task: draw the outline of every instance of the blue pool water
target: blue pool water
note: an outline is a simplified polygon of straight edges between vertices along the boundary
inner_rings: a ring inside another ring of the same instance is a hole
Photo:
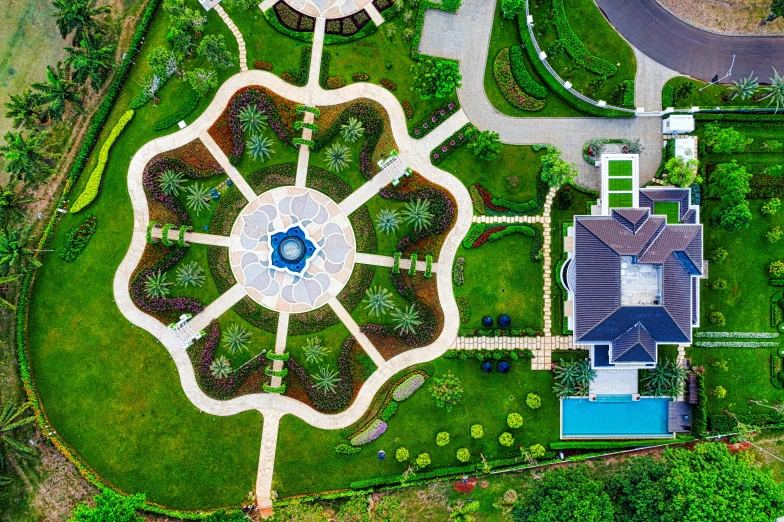
[[[562,438],[656,437],[669,437],[668,426],[668,411],[670,399],[662,398],[644,398],[634,402],[631,395],[606,395],[597,397],[597,401],[589,401],[587,397],[579,399],[570,397],[561,401]]]

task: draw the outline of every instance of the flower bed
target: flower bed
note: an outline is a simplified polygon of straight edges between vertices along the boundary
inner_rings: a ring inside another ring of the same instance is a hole
[[[73,262],[85,247],[96,230],[97,224],[97,218],[93,216],[90,216],[80,225],[71,229],[68,234],[65,247],[57,253],[60,258],[67,262]]]
[[[356,35],[364,26],[370,22],[370,17],[363,9],[353,14],[342,18],[337,18],[329,19],[326,24],[325,31],[326,35],[338,35],[346,37]]]
[[[452,100],[441,105],[420,121],[415,124],[409,132],[410,136],[417,139],[421,139],[428,134],[449,117],[461,109],[458,100]],[[411,113],[410,117],[406,108],[407,101],[403,101],[403,105],[406,115],[409,119],[413,118],[413,107],[408,103]]]
[[[450,137],[448,138],[432,151],[430,156],[432,164],[437,165],[463,144],[467,143],[471,139],[469,136],[469,130],[476,128],[470,123],[468,123]]]
[[[538,198],[521,203],[508,200],[504,198],[499,198],[493,197],[488,190],[484,188],[481,184],[477,183],[469,187],[469,191],[472,195],[472,200],[475,209],[481,208],[480,215],[504,215],[508,216],[523,215],[530,215],[538,213],[541,209],[541,205]],[[474,193],[478,196],[481,201],[481,207],[479,201],[474,201]]]
[[[260,61],[255,61],[253,62],[254,68],[262,70],[271,71],[272,71],[273,67],[273,64],[269,62],[265,61],[262,61],[258,60]]]
[[[360,446],[372,442],[384,434],[387,429],[387,423],[380,419],[376,419],[368,428],[350,440],[351,446]]]
[[[348,407],[352,399],[354,390],[354,383],[352,378],[350,364],[351,354],[355,341],[350,335],[344,342],[338,357],[337,369],[340,379],[334,388],[334,392],[326,391],[316,387],[310,374],[294,358],[288,361],[289,368],[299,381],[316,409],[321,412],[335,412],[340,411]]]
[[[510,49],[509,56],[512,74],[516,83],[525,93],[538,99],[545,99],[547,95],[547,89],[535,81],[531,76],[525,64],[525,60],[523,51],[521,46],[515,46]]]
[[[771,339],[779,337],[780,333],[758,332],[695,332],[694,336],[698,338],[748,338]]]
[[[368,74],[364,73],[356,73],[352,75],[352,80],[357,82],[362,81],[366,81],[370,80],[370,76]]]
[[[511,66],[509,48],[504,48],[497,55],[493,63],[493,73],[496,83],[504,97],[511,105],[520,110],[534,112],[544,109],[546,102],[525,93],[523,89],[516,83],[513,75]]]
[[[391,80],[385,78],[381,78],[380,81],[381,86],[385,88],[390,91],[394,91],[397,89],[397,85]]]
[[[409,377],[395,388],[392,394],[393,399],[398,402],[400,402],[408,398],[422,386],[425,381],[425,377],[420,374],[416,374]]]
[[[495,241],[504,237],[512,233],[521,233],[532,239],[529,253],[529,257],[533,262],[537,262],[541,261],[539,252],[543,244],[543,233],[541,228],[537,226],[521,225],[499,225],[490,227],[485,223],[473,223],[462,243],[463,248],[476,248],[488,241]]]
[[[404,113],[407,119],[412,119],[414,115],[414,110],[412,105],[410,101],[405,99],[402,103],[402,108],[403,106]]]

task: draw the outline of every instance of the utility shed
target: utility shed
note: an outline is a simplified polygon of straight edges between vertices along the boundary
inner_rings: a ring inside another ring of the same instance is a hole
[[[662,134],[679,134],[690,133],[695,130],[695,125],[693,115],[672,115],[662,121]]]

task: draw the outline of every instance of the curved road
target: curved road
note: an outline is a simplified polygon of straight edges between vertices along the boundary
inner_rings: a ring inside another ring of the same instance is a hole
[[[752,36],[724,36],[698,29],[682,21],[663,8],[654,0],[596,0],[597,4],[615,28],[627,41],[657,62],[691,77],[710,82],[716,77],[720,78],[726,75],[732,62],[733,53],[736,57],[731,76],[721,82],[729,83],[748,76],[751,72],[766,84],[773,75],[772,66],[784,74],[784,37]]]

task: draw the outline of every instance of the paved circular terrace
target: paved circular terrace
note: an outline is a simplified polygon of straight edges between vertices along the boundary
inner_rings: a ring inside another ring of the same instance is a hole
[[[364,9],[367,5],[372,3],[372,0],[285,0],[285,2],[295,9],[309,16],[325,18],[341,18],[352,14]]]
[[[264,193],[245,207],[232,228],[229,255],[231,268],[237,281],[252,299],[265,307],[278,312],[301,313],[323,306],[340,292],[351,276],[356,249],[355,237],[348,218],[330,198],[315,190],[302,187],[284,186]]]

